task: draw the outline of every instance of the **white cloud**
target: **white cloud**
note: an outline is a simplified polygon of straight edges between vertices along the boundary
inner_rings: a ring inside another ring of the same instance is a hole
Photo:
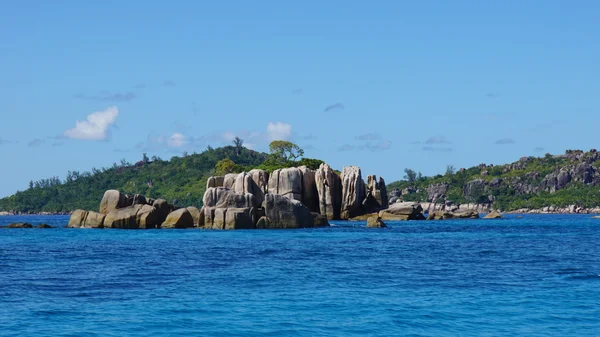
[[[87,116],[86,121],[76,121],[76,125],[75,127],[64,132],[64,136],[72,139],[93,140],[105,140],[108,134],[109,128],[115,121],[119,113],[117,106],[112,106],[102,111],[95,112]]]
[[[172,148],[177,148],[182,147],[187,144],[186,138],[183,134],[176,132],[169,137],[167,141],[167,145]]]
[[[291,131],[292,129],[290,124],[279,122],[274,123],[270,121],[267,126],[267,131],[268,137],[270,141],[277,140],[287,140],[291,135]]]

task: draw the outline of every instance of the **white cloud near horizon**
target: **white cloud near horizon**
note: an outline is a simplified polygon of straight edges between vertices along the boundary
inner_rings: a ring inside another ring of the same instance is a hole
[[[175,132],[168,138],[167,143],[168,147],[175,148],[184,147],[187,143],[187,141],[186,136],[178,132]]]
[[[115,121],[119,113],[119,109],[115,106],[111,106],[104,110],[92,113],[87,116],[85,121],[76,121],[76,124],[74,128],[66,130],[63,135],[71,139],[86,140],[105,140],[109,134],[109,128]]]
[[[277,122],[269,122],[267,126],[267,134],[269,141],[278,140],[288,140],[292,133],[292,129],[291,125],[287,123]]]

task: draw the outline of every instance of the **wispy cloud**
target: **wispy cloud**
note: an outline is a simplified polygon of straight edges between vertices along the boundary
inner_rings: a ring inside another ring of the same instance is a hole
[[[514,144],[515,142],[515,140],[511,138],[504,138],[496,141],[495,144],[500,145],[505,145]]]
[[[486,97],[491,99],[499,97],[500,96],[496,93],[493,93],[489,92],[491,93],[486,93]]]
[[[143,83],[141,83],[134,85],[134,88],[137,89],[142,89],[147,88],[147,85]]]
[[[288,140],[292,133],[292,129],[291,125],[287,123],[277,122],[269,122],[267,126],[267,133],[269,140],[273,141],[274,140]]]
[[[334,104],[329,105],[324,108],[324,112],[336,111],[343,110],[345,107],[343,103],[339,102]]]
[[[26,145],[29,147],[38,147],[44,144],[45,144],[46,141],[42,139],[38,138],[35,138]]]
[[[9,144],[14,144],[18,143],[17,141],[13,141],[1,138],[0,139],[0,145]]]
[[[427,139],[424,143],[429,145],[438,144],[451,144],[451,143],[446,137],[441,135],[436,135],[438,136],[434,136]]]
[[[453,151],[453,149],[449,147],[439,147],[429,146],[425,146],[421,148],[423,151],[434,152],[449,152]]]
[[[381,140],[373,141],[369,140],[361,144],[344,144],[336,149],[341,152],[360,151],[366,151],[375,152],[387,150],[391,148],[392,144],[391,140]]]
[[[298,94],[296,95],[304,93],[304,90],[301,88],[295,88],[297,89],[293,89],[292,92],[294,94]]]
[[[163,86],[176,86],[176,83],[174,81],[170,80],[166,80],[163,82]]]
[[[114,123],[119,113],[117,106],[111,106],[104,110],[92,113],[87,116],[85,121],[76,121],[76,124],[74,128],[66,130],[63,134],[66,138],[85,140],[105,140],[109,135],[110,128]]]
[[[545,148],[543,147],[538,147],[534,148],[534,151],[537,152],[541,152],[545,151]]]
[[[133,100],[137,97],[135,93],[131,92],[117,93],[103,92],[97,95],[88,95],[81,93],[75,94],[74,97],[75,98],[83,100],[109,101],[118,102],[124,102]]]
[[[362,134],[355,137],[356,140],[368,141],[379,140],[383,137],[377,133],[365,133],[367,134]]]

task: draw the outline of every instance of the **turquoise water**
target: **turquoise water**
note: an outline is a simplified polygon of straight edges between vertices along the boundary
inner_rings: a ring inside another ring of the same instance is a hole
[[[389,229],[366,229],[361,222],[334,222],[336,227],[321,229],[244,231],[41,229],[0,229],[0,335],[5,336],[304,336],[348,336],[433,335],[464,336],[565,335],[600,336],[600,220],[578,215],[526,215],[522,219],[512,216],[502,220],[477,220],[418,222],[389,222]],[[46,217],[0,217],[0,226],[19,221],[65,225],[69,217],[50,216]]]

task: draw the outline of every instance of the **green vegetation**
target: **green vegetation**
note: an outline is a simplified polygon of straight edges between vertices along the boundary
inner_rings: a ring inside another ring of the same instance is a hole
[[[323,162],[315,159],[300,158],[304,152],[296,145],[289,142],[278,142],[271,146],[271,154],[253,151],[243,147],[243,140],[236,138],[233,145],[215,149],[208,147],[203,153],[174,157],[167,161],[157,157],[149,158],[145,153],[140,161],[134,164],[122,160],[120,164],[114,164],[109,168],[94,169],[90,172],[69,171],[64,182],[56,177],[29,183],[29,189],[0,200],[0,211],[17,211],[26,213],[53,212],[66,212],[81,208],[91,210],[97,209],[105,191],[109,189],[116,189],[128,194],[140,194],[152,198],[163,198],[179,206],[202,206],[202,200],[206,187],[206,180],[211,176],[248,171],[254,168],[262,168],[271,172],[279,168],[305,165],[315,170]]]
[[[600,171],[600,155],[594,150],[587,152],[576,150],[567,150],[564,155],[554,156],[548,153],[543,157],[525,157],[515,163],[495,166],[482,164],[471,168],[457,170],[451,165],[447,166],[446,174],[429,177],[423,177],[408,168],[404,170],[405,174],[404,180],[393,182],[387,186],[389,192],[395,188],[409,192],[403,196],[403,200],[425,202],[428,198],[427,188],[432,185],[439,184],[447,184],[446,200],[450,200],[457,203],[490,203],[490,195],[493,200],[494,207],[504,210],[514,210],[522,208],[541,208],[547,206],[564,207],[574,205],[590,208],[600,206],[600,185],[593,183],[583,184],[581,175],[576,176],[575,169],[578,165],[589,163],[597,176]],[[541,181],[550,174],[562,171],[569,171],[572,175],[572,180],[563,187],[553,192],[539,188]],[[475,180],[484,180],[484,186],[472,184],[469,193],[465,193],[465,185]],[[494,180],[496,184],[489,184]]]

